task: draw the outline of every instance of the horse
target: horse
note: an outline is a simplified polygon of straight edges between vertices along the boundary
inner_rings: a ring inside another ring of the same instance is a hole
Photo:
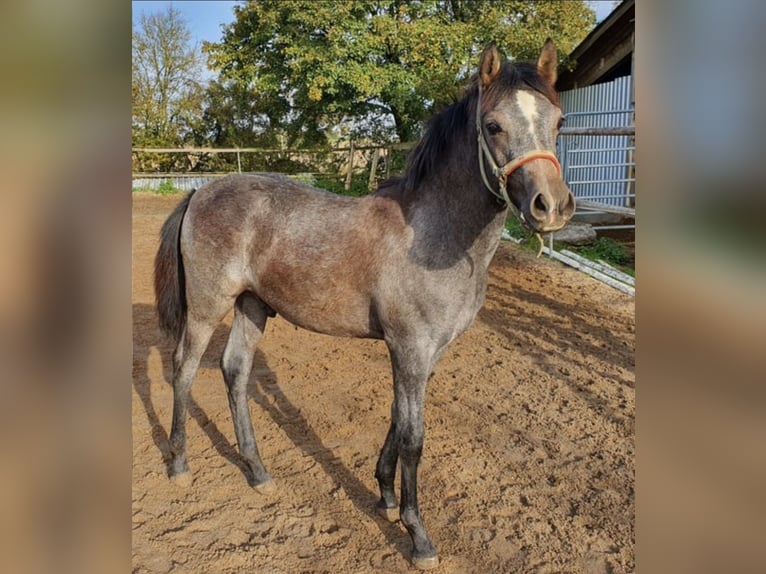
[[[264,493],[275,488],[256,446],[246,393],[255,351],[269,317],[280,316],[299,327],[330,335],[384,340],[390,355],[394,389],[390,425],[376,464],[375,474],[381,494],[376,507],[390,520],[400,519],[412,539],[411,562],[423,570],[438,565],[438,554],[426,530],[418,504],[417,473],[424,441],[424,401],[428,379],[447,346],[471,325],[485,299],[489,264],[498,246],[509,210],[517,210],[528,229],[539,234],[562,228],[575,212],[574,197],[564,182],[554,148],[562,114],[555,89],[557,56],[553,42],[548,38],[534,63],[506,62],[492,44],[480,54],[479,67],[461,98],[433,117],[425,133],[409,155],[404,174],[381,183],[375,193],[360,198],[335,195],[276,174],[232,174],[204,185],[181,201],[163,225],[155,265],[155,291],[160,328],[177,343],[173,359],[173,406],[169,469],[170,478],[182,485],[192,484],[185,449],[185,423],[189,393],[199,362],[216,327],[233,306],[233,320],[221,361],[239,451],[251,475],[250,485]],[[397,460],[401,468],[400,502],[394,493]]]

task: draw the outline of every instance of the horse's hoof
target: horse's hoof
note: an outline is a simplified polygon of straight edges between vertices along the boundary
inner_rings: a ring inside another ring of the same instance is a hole
[[[439,562],[438,556],[434,555],[429,557],[413,557],[412,562],[416,569],[423,570],[427,570],[432,569],[438,566]]]
[[[387,520],[392,523],[398,521],[400,517],[399,507],[390,508],[378,506],[377,509],[378,513]]]
[[[276,490],[276,486],[272,478],[265,481],[254,486],[253,488],[260,493],[266,495],[273,494]]]
[[[177,485],[183,488],[187,488],[191,486],[193,479],[191,473],[187,471],[188,472],[184,472],[170,476],[171,481]]]

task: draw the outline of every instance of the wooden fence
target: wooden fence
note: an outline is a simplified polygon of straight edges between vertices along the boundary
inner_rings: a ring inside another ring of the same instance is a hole
[[[242,173],[242,155],[247,154],[274,154],[303,159],[312,155],[325,155],[346,157],[338,170],[326,169],[322,171],[295,171],[287,175],[321,176],[337,178],[347,190],[351,189],[353,175],[368,172],[367,187],[371,191],[376,188],[379,179],[386,179],[391,176],[393,152],[407,152],[417,142],[396,143],[380,145],[361,144],[351,141],[349,145],[330,148],[298,148],[294,149],[274,148],[205,148],[156,148],[136,147],[131,150],[135,158],[137,154],[183,154],[199,158],[206,155],[225,154],[236,154],[237,170]],[[134,181],[157,180],[139,187],[156,188],[161,180],[186,180],[187,185],[174,185],[183,188],[200,186],[206,179],[228,175],[229,171],[144,171],[131,174]],[[563,141],[568,136],[635,136],[635,127],[631,126],[564,127],[559,131]],[[635,208],[631,205],[618,205],[614,202],[596,201],[589,197],[577,197],[578,210],[612,213],[631,217],[635,217]],[[565,178],[568,182],[573,176],[569,173],[567,157],[562,157]],[[564,145],[558,154],[566,156],[568,147]],[[377,176],[382,161],[382,178]],[[633,225],[615,227],[635,227]],[[631,183],[633,174],[631,170]]]
[[[308,175],[336,177],[343,181],[346,191],[351,188],[353,174],[366,172],[369,166],[368,187],[371,191],[377,184],[379,166],[383,166],[383,180],[391,176],[393,152],[402,152],[411,149],[417,142],[395,143],[380,145],[358,144],[352,140],[348,146],[341,146],[330,148],[297,148],[293,149],[244,147],[224,148],[189,147],[185,148],[157,148],[135,147],[131,150],[135,161],[139,154],[183,154],[190,158],[202,158],[209,155],[224,154],[236,154],[237,171],[242,172],[242,159],[245,154],[275,154],[288,158],[295,158],[306,160],[310,156],[331,156],[336,158],[336,162],[340,164],[340,168],[336,170],[326,168],[321,171],[302,171],[294,172]],[[132,176],[133,180],[150,179],[171,179],[213,177],[219,177],[230,173],[218,171],[193,171],[133,171]]]

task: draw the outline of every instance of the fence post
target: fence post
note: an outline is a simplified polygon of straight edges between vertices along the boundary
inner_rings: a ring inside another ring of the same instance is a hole
[[[351,187],[353,168],[354,154],[355,152],[353,139],[350,142],[349,153],[348,170],[344,187],[348,191]]]
[[[240,150],[238,147],[236,152],[237,156],[238,169],[238,173],[241,173],[241,167]]]
[[[375,148],[373,152],[371,163],[371,168],[368,183],[368,190],[373,191],[376,187],[376,174],[380,156],[380,148]]]

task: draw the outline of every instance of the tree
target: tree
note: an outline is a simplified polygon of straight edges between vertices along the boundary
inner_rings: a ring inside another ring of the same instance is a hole
[[[351,121],[356,133],[396,135],[400,141],[410,141],[418,135],[422,122],[438,107],[455,99],[473,69],[480,50],[491,41],[510,57],[521,60],[535,58],[548,35],[555,40],[562,60],[594,26],[595,15],[584,1],[432,0],[349,0],[341,2],[319,2],[312,0],[262,0],[235,6],[236,20],[224,30],[222,41],[203,45],[211,66],[219,71],[220,79],[270,103],[262,108],[271,129],[283,129],[291,142],[318,143],[326,140],[328,127]]]
[[[133,145],[175,147],[192,141],[200,126],[204,90],[201,83],[202,71],[202,59],[198,47],[191,44],[191,34],[179,11],[171,6],[165,11],[141,16],[139,28],[133,28],[132,45],[132,123]]]

